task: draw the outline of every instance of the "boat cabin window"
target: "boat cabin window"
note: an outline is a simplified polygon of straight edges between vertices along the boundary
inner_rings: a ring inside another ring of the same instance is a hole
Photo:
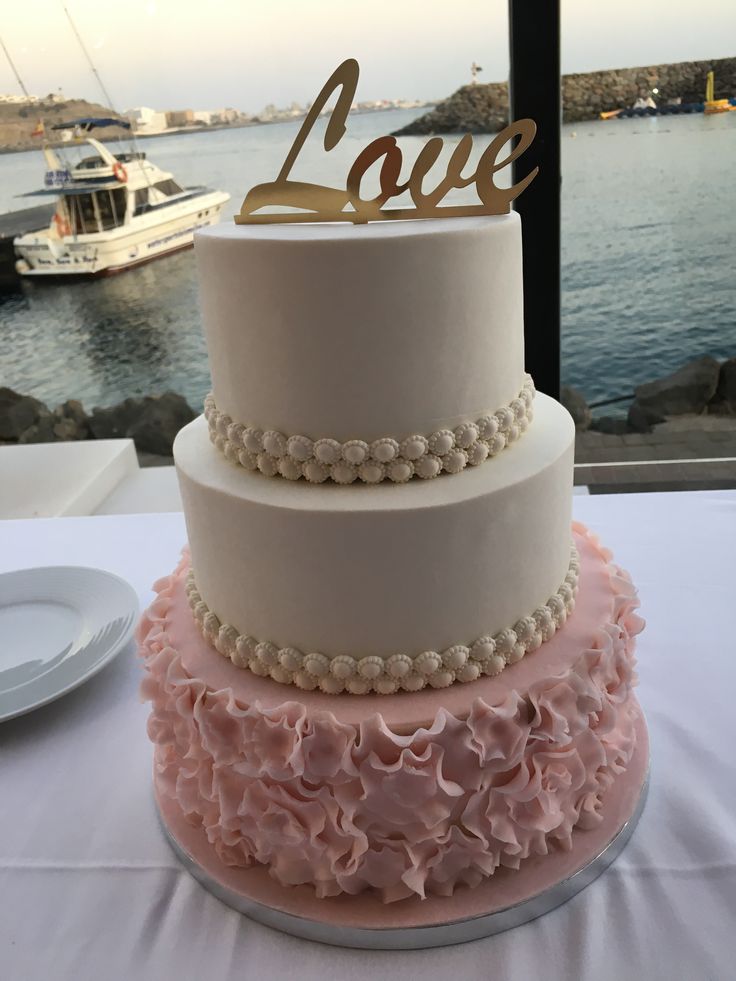
[[[124,223],[126,208],[126,191],[123,187],[107,190],[103,190],[87,194],[68,196],[66,202],[70,215],[73,234],[91,234],[117,227]]]
[[[65,199],[70,212],[72,229],[74,235],[95,233],[99,230],[93,202],[93,193],[69,196]]]
[[[122,187],[96,192],[96,196],[101,226],[103,230],[117,227],[124,223],[126,206],[126,191]]]
[[[109,165],[97,155],[94,156],[86,157],[77,163],[74,169],[79,170],[94,169],[98,169]]]
[[[154,185],[155,189],[159,191],[166,196],[170,196],[181,193],[183,189],[172,179],[167,179],[155,183]]]
[[[147,210],[149,202],[148,187],[144,188],[136,189],[134,193],[134,214],[138,215]]]
[[[171,196],[182,193],[183,189],[173,179],[166,179],[144,188],[137,189],[134,193],[134,214],[139,215],[144,213],[150,209],[161,205],[165,203],[164,199]]]

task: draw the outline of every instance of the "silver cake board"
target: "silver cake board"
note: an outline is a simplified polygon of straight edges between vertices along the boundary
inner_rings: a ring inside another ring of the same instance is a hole
[[[160,819],[172,848],[187,871],[218,899],[237,911],[262,924],[300,938],[343,947],[392,950],[429,948],[457,944],[490,936],[528,922],[555,909],[587,887],[613,863],[629,841],[643,811],[648,789],[649,748],[646,726],[642,717],[637,726],[636,752],[626,771],[619,775],[603,800],[602,821],[594,829],[573,831],[573,847],[569,852],[553,847],[547,856],[533,856],[522,862],[519,870],[501,869],[474,889],[460,887],[452,897],[433,896],[385,904],[369,894],[317,899],[311,886],[283,887],[274,881],[263,866],[241,869],[224,866],[201,828],[191,828],[175,802],[156,795]]]

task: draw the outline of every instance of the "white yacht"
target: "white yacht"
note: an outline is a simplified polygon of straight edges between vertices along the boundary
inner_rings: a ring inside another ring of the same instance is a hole
[[[96,153],[83,157],[74,167],[64,167],[52,149],[44,147],[47,166],[44,189],[30,194],[57,196],[56,208],[48,227],[16,237],[14,244],[17,255],[16,270],[23,276],[94,276],[114,273],[192,245],[195,230],[218,222],[223,207],[229,199],[229,194],[204,187],[181,187],[172,176],[150,162],[142,152],[113,153],[94,138],[87,137],[86,142]]]

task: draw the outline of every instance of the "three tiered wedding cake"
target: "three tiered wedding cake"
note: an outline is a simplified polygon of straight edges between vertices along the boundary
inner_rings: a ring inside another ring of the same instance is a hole
[[[248,893],[248,876],[287,897],[365,897],[397,905],[491,889],[531,868],[543,870],[555,853],[574,853],[577,839],[611,819],[610,838],[631,813],[620,789],[638,751],[645,756],[646,731],[632,690],[634,637],[641,627],[633,585],[584,526],[571,525],[574,426],[564,407],[535,391],[523,367],[521,222],[514,212],[501,216],[383,223],[231,226],[203,230],[195,243],[213,386],[204,415],[180,432],[174,448],[190,544],[174,574],[156,584],[158,596],[140,627],[158,800],[165,821],[184,848]]]

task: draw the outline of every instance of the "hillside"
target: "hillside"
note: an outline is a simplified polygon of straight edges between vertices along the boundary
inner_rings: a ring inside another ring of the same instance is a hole
[[[59,104],[47,103],[32,105],[6,104],[0,102],[0,152],[39,149],[41,145],[41,138],[31,136],[40,119],[44,120],[47,138],[51,141],[61,143],[60,133],[54,133],[51,128],[55,124],[83,117],[94,116],[119,118],[118,114],[101,105],[83,100],[70,100]],[[111,127],[104,130],[104,138],[107,140],[126,135],[129,131],[118,127]]]

